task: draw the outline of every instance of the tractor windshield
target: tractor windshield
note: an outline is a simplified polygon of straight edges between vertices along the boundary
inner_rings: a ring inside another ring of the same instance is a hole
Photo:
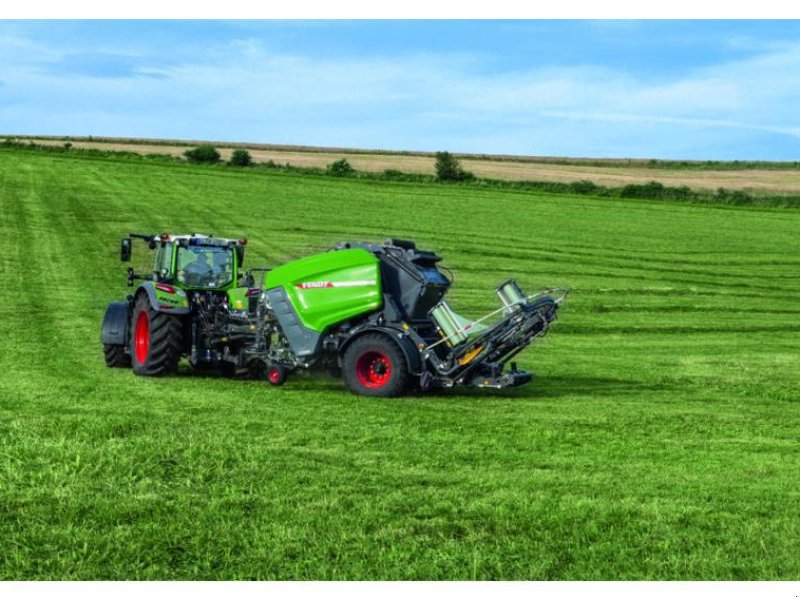
[[[178,248],[177,261],[177,282],[190,287],[213,288],[226,286],[233,281],[234,270],[233,265],[234,258],[232,249],[212,246],[190,246]]]

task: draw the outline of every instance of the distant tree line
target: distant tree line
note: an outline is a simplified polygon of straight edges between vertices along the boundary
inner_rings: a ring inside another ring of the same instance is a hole
[[[221,155],[217,149],[211,145],[201,145],[184,152],[184,155],[190,162],[202,164],[215,164],[221,162]],[[246,167],[254,164],[251,156],[248,150],[242,148],[238,148],[233,151],[230,159],[228,160],[228,164],[234,166]]]
[[[478,177],[462,169],[458,160],[448,152],[437,152],[436,174],[408,173],[391,168],[379,173],[355,170],[345,157],[329,164],[326,168],[294,166],[288,163],[279,164],[272,160],[256,164],[246,149],[236,149],[227,163],[232,166],[260,168],[309,175],[320,175],[421,184],[450,183],[480,188],[490,188],[556,194],[572,194],[607,198],[672,200],[687,202],[800,208],[800,195],[757,193],[741,190],[731,190],[721,187],[716,190],[694,189],[684,186],[666,186],[659,182],[633,183],[618,187],[603,186],[588,180],[566,182],[525,180],[510,181]],[[77,158],[110,158],[170,164],[181,159],[169,154],[144,154],[123,150],[109,150],[77,147],[70,142],[59,145],[44,144],[7,137],[0,142],[0,149],[10,149],[70,154]],[[217,164],[222,161],[220,153],[212,146],[202,145],[185,152],[186,159],[194,163]]]

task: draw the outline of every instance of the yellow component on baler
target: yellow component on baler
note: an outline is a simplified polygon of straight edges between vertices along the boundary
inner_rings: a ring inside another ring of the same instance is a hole
[[[483,350],[484,346],[480,346],[467,353],[465,356],[464,356],[458,360],[459,365],[463,366],[467,364],[473,360]]]

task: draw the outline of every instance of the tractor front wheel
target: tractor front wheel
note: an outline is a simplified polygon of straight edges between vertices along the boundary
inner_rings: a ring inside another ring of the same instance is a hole
[[[183,349],[183,328],[179,317],[154,310],[147,296],[143,294],[137,298],[133,311],[131,326],[131,344],[130,353],[134,371],[137,375],[156,376],[167,375],[175,372]]]
[[[408,367],[402,351],[390,338],[382,334],[365,334],[347,347],[343,359],[343,374],[346,385],[351,392],[366,396],[389,397],[402,395],[406,391],[408,384]]]

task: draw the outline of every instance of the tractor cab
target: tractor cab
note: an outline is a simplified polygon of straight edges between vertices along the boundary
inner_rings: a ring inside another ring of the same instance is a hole
[[[186,290],[227,290],[237,286],[241,267],[243,262],[246,239],[234,240],[195,234],[174,236],[165,233],[158,235],[131,234],[130,238],[123,239],[121,249],[121,257],[123,261],[130,260],[131,252],[131,238],[141,238],[147,242],[150,249],[155,251],[152,276],[135,275],[129,268],[129,284],[133,285],[134,279],[150,279],[157,282],[175,285]]]
[[[175,282],[189,288],[225,288],[235,281],[236,275],[236,261],[234,249],[230,247],[213,246],[197,244],[183,245],[178,244],[175,251],[176,256],[172,264]]]

